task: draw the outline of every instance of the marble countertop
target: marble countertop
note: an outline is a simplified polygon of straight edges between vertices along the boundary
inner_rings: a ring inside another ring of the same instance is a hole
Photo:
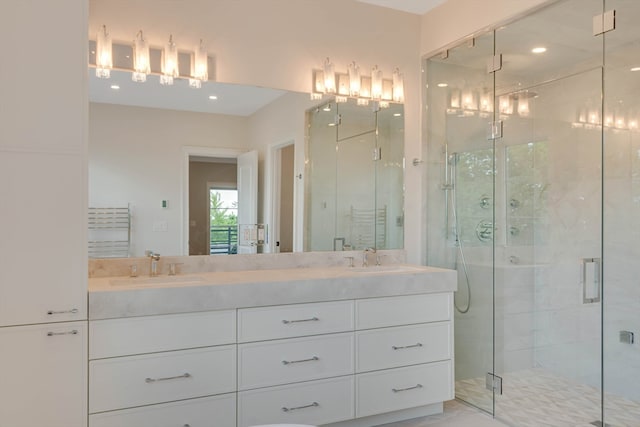
[[[145,277],[98,277],[89,279],[89,320],[178,313],[324,301],[455,291],[457,286],[457,273],[453,270],[404,264],[350,268],[346,267],[300,268],[195,273],[173,276]]]

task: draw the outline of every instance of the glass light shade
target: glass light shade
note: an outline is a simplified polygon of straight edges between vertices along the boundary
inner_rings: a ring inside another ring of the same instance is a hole
[[[458,89],[451,89],[450,94],[450,96],[449,105],[451,109],[458,109],[461,107],[460,90]]]
[[[500,113],[505,114],[512,114],[513,112],[513,105],[510,96],[506,95],[499,97],[499,109]]]
[[[189,81],[189,85],[192,87],[200,88],[202,83],[196,83],[196,81],[200,82],[208,80],[208,56],[202,40],[200,40],[200,45],[196,48],[192,57],[191,66],[191,78]]]
[[[348,66],[349,84],[349,94],[354,97],[359,96],[360,92],[361,83],[360,72],[359,68],[354,61]]]
[[[133,63],[134,71],[132,75],[132,80],[136,82],[145,82],[147,74],[150,74],[150,61],[149,46],[146,40],[144,39],[142,31],[139,31],[133,45]]]
[[[375,100],[379,100],[382,98],[383,90],[383,82],[382,71],[376,66],[372,69],[371,76],[371,98]]]
[[[404,103],[404,88],[403,75],[398,71],[400,70],[396,68],[396,69],[393,73],[393,82],[392,97],[394,102],[400,103]]]
[[[462,108],[468,110],[478,110],[476,97],[474,92],[471,88],[467,87],[462,90]]]
[[[112,40],[110,35],[107,31],[105,26],[103,25],[102,29],[98,33],[96,39],[96,77],[101,78],[110,78],[110,71],[113,67],[112,58]]]
[[[335,102],[338,103],[346,103],[348,100],[349,99],[345,96],[337,95],[335,98]]]
[[[483,93],[480,98],[480,110],[484,112],[492,112],[493,110],[490,94],[486,93]]]
[[[360,106],[368,106],[369,104],[369,100],[366,98],[358,98],[357,101],[357,105]]]
[[[599,111],[596,109],[592,110],[590,110],[588,119],[588,123],[596,125],[600,123],[600,118]]]
[[[323,67],[324,79],[324,85],[325,93],[336,93],[336,83],[334,65],[330,61],[328,57],[325,62]]]
[[[521,116],[528,116],[530,112],[529,104],[529,100],[525,97],[521,95],[518,99],[518,114]]]
[[[160,83],[164,85],[172,85],[174,78],[179,76],[178,59],[178,50],[170,35],[169,41],[164,47],[162,51],[161,64],[161,70],[162,74],[160,77]]]
[[[337,94],[341,95],[344,97],[348,96],[350,92],[350,83],[348,75],[344,74],[339,74],[337,75],[338,85]]]

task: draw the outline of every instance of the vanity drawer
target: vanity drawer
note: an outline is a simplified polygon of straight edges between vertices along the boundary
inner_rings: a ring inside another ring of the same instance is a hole
[[[340,301],[338,302],[314,303],[243,309],[238,311],[238,342],[246,342],[295,337],[349,331],[354,330],[354,301]]]
[[[439,362],[361,374],[356,375],[356,417],[362,417],[440,402],[453,399],[452,368],[450,361]]]
[[[350,419],[354,418],[354,376],[349,376],[324,380],[314,381],[242,392],[238,393],[238,426],[243,427],[266,424],[304,424],[321,425]]]
[[[224,395],[193,399],[169,403],[122,410],[90,415],[89,420],[89,427],[180,427],[184,426],[197,427],[236,427],[236,393]]]
[[[93,413],[144,405],[224,393],[236,391],[236,345],[224,346],[118,358],[96,360],[89,363],[89,412]]]
[[[356,332],[356,372],[362,372],[446,360],[451,358],[451,322],[432,323],[361,331]]]
[[[235,310],[204,312],[142,317],[89,321],[89,327],[90,333],[89,358],[94,359],[183,349],[235,343],[236,337],[236,319]]]
[[[434,294],[426,294],[356,300],[356,329],[366,329],[393,326],[451,320],[451,293],[438,293]]]
[[[280,340],[256,343],[242,344],[238,346],[238,361],[239,365],[238,384],[240,390],[244,390],[351,374],[354,374],[354,333],[349,333],[338,334]]]

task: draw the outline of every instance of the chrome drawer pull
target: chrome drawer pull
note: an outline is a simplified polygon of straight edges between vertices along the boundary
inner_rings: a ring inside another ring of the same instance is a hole
[[[48,331],[47,336],[52,336],[71,335],[77,335],[79,332],[76,330],[70,330],[72,331],[62,332],[49,332]]]
[[[193,377],[189,373],[185,373],[185,374],[177,376],[160,378],[146,378],[145,381],[147,383],[151,383],[165,381],[177,379],[181,379]]]
[[[283,360],[282,363],[283,365],[287,365],[292,364],[306,362],[314,361],[318,361],[320,357],[314,356],[312,358],[300,360],[295,360],[291,361]]]
[[[282,320],[282,323],[285,324],[299,323],[302,322],[319,321],[319,318],[317,317],[311,317],[313,318],[294,320]]]
[[[417,343],[417,344],[405,346],[392,346],[393,351],[394,350],[398,350],[405,349],[422,347],[424,345],[421,343]]]
[[[76,314],[80,311],[76,308],[73,308],[75,309],[59,311],[50,310],[46,313],[49,315],[66,314]]]
[[[400,389],[392,388],[392,390],[394,393],[417,389],[424,387],[420,384],[417,384],[416,386],[405,388]]]
[[[313,407],[318,407],[320,403],[316,402],[311,403],[311,404],[303,406],[289,408],[285,407],[282,407],[282,411],[284,412],[288,412],[297,410],[310,408]]]

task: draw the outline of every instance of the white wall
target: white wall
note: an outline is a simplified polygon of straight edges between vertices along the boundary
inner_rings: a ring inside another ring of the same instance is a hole
[[[99,206],[132,204],[132,256],[142,256],[147,249],[168,255],[182,254],[182,211],[181,207],[183,146],[248,148],[247,118],[241,117],[91,103],[90,107],[89,124],[89,204]],[[166,222],[166,231],[154,231],[154,225]],[[168,200],[168,209],[161,208],[161,200]]]
[[[255,85],[308,93],[311,88],[311,71],[320,67],[328,55],[339,71],[346,71],[347,64],[354,60],[361,66],[364,74],[369,74],[367,70],[377,64],[388,78],[396,66],[404,72],[406,97],[405,156],[410,159],[420,156],[420,17],[353,1],[335,0],[193,0],[186,2],[159,2],[151,0],[90,0],[89,34],[96,34],[101,25],[107,25],[115,41],[129,42],[141,27],[152,45],[160,45],[171,32],[179,47],[190,49],[202,37],[207,43],[209,52],[216,60],[216,81]],[[422,249],[419,237],[422,227],[420,215],[421,197],[421,175],[418,167],[407,171],[405,182],[407,193],[416,195],[407,201],[405,223],[412,233],[407,235],[405,245],[409,254],[409,261],[419,262]],[[302,168],[301,157],[296,153],[296,172]]]

